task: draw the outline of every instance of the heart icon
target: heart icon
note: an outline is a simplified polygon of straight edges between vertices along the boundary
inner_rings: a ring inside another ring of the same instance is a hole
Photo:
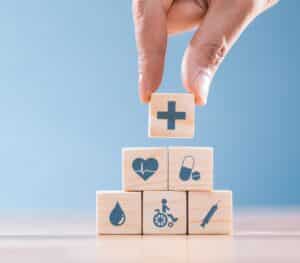
[[[158,162],[156,159],[152,158],[145,159],[141,158],[136,158],[132,163],[132,167],[133,169],[136,173],[138,175],[145,181],[148,179],[157,171],[158,167]]]

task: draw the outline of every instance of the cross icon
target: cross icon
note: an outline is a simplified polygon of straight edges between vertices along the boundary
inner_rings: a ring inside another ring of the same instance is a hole
[[[167,129],[170,130],[175,130],[175,124],[176,120],[185,120],[186,118],[186,113],[184,112],[176,112],[176,102],[174,101],[168,101],[168,111],[164,112],[161,111],[157,112],[157,118],[160,119],[166,119],[167,121]]]

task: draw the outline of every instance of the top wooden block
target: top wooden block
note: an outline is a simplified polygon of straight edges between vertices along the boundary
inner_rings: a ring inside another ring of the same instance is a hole
[[[195,107],[194,96],[191,94],[158,93],[153,93],[151,99],[149,106],[149,128],[148,133],[149,137],[174,138],[191,138],[194,136],[195,118]]]

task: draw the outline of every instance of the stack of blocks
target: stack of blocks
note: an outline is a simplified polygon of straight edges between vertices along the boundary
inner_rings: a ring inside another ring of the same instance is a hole
[[[97,234],[230,234],[232,230],[232,191],[213,191],[213,149],[206,147],[152,147],[150,148],[124,148],[122,152],[122,167],[123,191],[100,191],[96,192],[97,212]],[[194,121],[195,110],[194,97],[190,94],[161,94],[157,93],[152,95],[149,107],[149,137],[184,138],[191,138],[194,134]]]

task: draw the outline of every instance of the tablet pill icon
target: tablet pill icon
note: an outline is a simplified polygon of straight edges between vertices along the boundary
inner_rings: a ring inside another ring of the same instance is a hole
[[[195,163],[195,158],[194,160],[193,156],[185,156],[182,162],[181,168],[180,169],[179,176],[182,181],[187,181],[192,178],[194,180],[199,180],[201,176],[200,177],[200,172],[196,171],[193,171]]]
[[[192,172],[192,179],[195,180],[199,180],[201,176],[200,177],[200,172],[196,171],[194,172]]]

